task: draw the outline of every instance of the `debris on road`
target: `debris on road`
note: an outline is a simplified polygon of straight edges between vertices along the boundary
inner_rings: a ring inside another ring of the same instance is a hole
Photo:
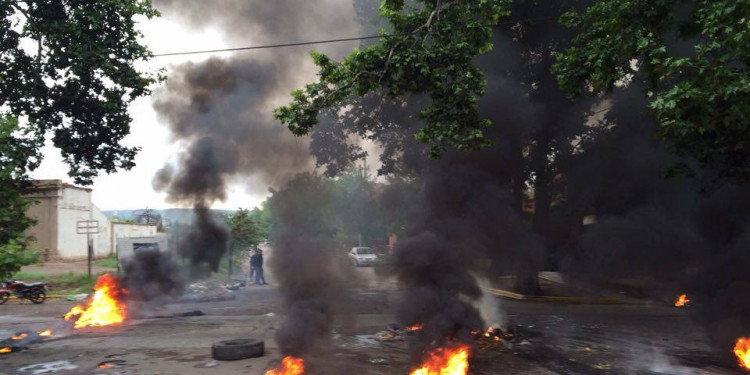
[[[235,339],[217,342],[212,345],[212,355],[213,359],[221,361],[232,361],[236,360],[260,357],[264,355],[265,347],[263,340],[253,339]]]
[[[75,301],[77,302],[84,301],[89,298],[89,295],[85,293],[83,293],[79,294],[72,295],[65,297],[65,300],[68,301]]]
[[[227,289],[224,284],[209,280],[207,281],[197,282],[189,285],[185,294],[176,301],[178,303],[189,303],[214,302],[230,300],[234,300],[236,297],[232,291]]]
[[[60,361],[48,362],[31,365],[20,368],[18,371],[24,373],[29,373],[35,375],[54,373],[61,371],[70,370],[75,370],[79,367],[66,360],[62,360]]]
[[[215,360],[211,360],[204,363],[199,364],[194,366],[196,368],[212,368],[217,367],[221,364],[217,361]]]

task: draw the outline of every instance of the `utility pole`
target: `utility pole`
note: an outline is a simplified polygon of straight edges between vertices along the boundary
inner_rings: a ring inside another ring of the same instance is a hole
[[[99,224],[97,220],[80,220],[76,222],[76,234],[84,234],[86,235],[88,267],[88,276],[90,280],[92,276],[92,272],[93,248],[93,242],[90,236],[92,234],[99,234]]]
[[[228,247],[229,245],[228,252],[228,281],[232,281],[231,274],[232,276],[233,250],[233,240],[230,239],[228,242]]]

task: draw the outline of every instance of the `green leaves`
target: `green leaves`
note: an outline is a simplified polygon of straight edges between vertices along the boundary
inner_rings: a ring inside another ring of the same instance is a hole
[[[661,136],[680,155],[693,157],[705,165],[717,169],[722,176],[747,180],[750,175],[750,136],[747,130],[750,113],[750,26],[747,19],[750,12],[750,0],[698,0],[686,1],[668,0],[646,1],[635,0],[621,1],[600,1],[580,14],[571,13],[560,19],[565,25],[579,29],[580,33],[566,51],[558,56],[554,71],[561,87],[571,95],[594,94],[610,91],[630,73],[644,80],[651,100],[649,107],[661,127]],[[665,40],[667,35],[679,35],[682,44],[693,43],[692,53],[674,51]],[[675,15],[680,7],[691,9],[691,15],[678,19]],[[639,61],[639,69],[635,72],[630,66],[635,59]]]
[[[270,225],[266,208],[261,209],[256,208],[251,211],[246,209],[240,209],[233,214],[229,219],[229,225],[234,246],[237,248],[244,248],[260,244],[268,235]]]
[[[35,262],[38,256],[38,253],[25,250],[25,245],[23,239],[11,239],[10,241],[4,244],[0,244],[0,280],[9,280],[15,273],[19,271],[22,266],[31,264]]]
[[[477,149],[490,143],[484,138],[483,131],[490,123],[477,114],[479,98],[484,94],[485,83],[483,72],[474,65],[475,57],[490,50],[492,27],[499,17],[507,14],[509,0],[439,1],[422,0],[407,6],[404,1],[385,0],[381,4],[381,15],[391,23],[392,36],[382,36],[380,43],[362,50],[356,50],[338,63],[323,54],[313,53],[313,60],[319,68],[318,81],[292,93],[292,103],[275,110],[274,115],[296,135],[305,135],[316,125],[321,111],[339,105],[351,96],[364,96],[375,91],[387,97],[398,97],[409,94],[424,94],[431,99],[419,114],[426,124],[415,136],[417,140],[430,144],[430,155],[439,156],[446,148]]]
[[[157,74],[139,71],[133,63],[151,58],[151,52],[138,41],[141,35],[135,26],[134,16],[153,17],[157,15],[149,0],[52,0],[34,2],[8,2],[0,4],[5,30],[0,32],[0,69],[6,79],[0,80],[0,105],[8,107],[14,116],[27,118],[36,138],[42,138],[49,133],[71,169],[71,174],[78,183],[87,184],[101,171],[109,173],[119,169],[131,169],[137,148],[121,146],[120,141],[129,134],[131,120],[127,106],[135,99],[149,94],[149,86],[159,78]],[[20,33],[11,27],[14,18],[21,16]],[[22,43],[37,48],[21,48]]]
[[[27,264],[33,260],[34,256],[26,251],[26,240],[23,232],[35,222],[25,216],[25,211],[33,201],[21,195],[28,186],[27,171],[38,166],[41,157],[39,150],[43,142],[39,139],[34,139],[29,132],[19,128],[17,119],[8,115],[1,115],[0,120],[0,279],[4,279],[19,269],[21,265]]]

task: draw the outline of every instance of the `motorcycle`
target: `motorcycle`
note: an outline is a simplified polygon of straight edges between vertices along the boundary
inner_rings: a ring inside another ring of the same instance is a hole
[[[0,305],[1,305],[7,302],[9,299],[11,295],[10,291],[2,287],[0,287]]]
[[[36,304],[42,304],[46,299],[47,283],[39,282],[27,283],[20,281],[11,280],[5,283],[5,289],[0,289],[0,294],[4,292],[1,291],[4,290],[5,294],[0,295],[0,304],[5,303],[10,296],[11,291],[18,299],[27,299]]]

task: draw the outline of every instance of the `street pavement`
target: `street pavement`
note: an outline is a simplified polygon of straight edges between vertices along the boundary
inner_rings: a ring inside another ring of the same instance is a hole
[[[227,374],[261,374],[278,364],[281,356],[273,336],[284,320],[282,296],[270,275],[270,286],[250,286],[239,290],[234,301],[167,305],[148,310],[121,326],[80,330],[69,336],[30,346],[28,350],[0,356],[0,374],[19,375],[31,374],[40,369],[29,366],[61,361],[62,369],[55,374],[140,374],[144,375]],[[722,367],[705,343],[705,333],[690,321],[688,310],[656,305],[571,305],[501,300],[503,325],[520,325],[523,339],[511,346],[499,345],[478,348],[474,353],[471,371],[472,375],[493,374],[630,374],[643,375],[666,374],[738,374],[732,367]],[[308,359],[314,374],[407,375],[413,363],[406,342],[382,343],[373,340],[368,336],[383,330],[394,321],[391,310],[398,293],[398,286],[394,280],[377,278],[372,268],[356,268],[357,282],[353,282],[352,300],[346,310],[337,316],[332,341],[322,347]],[[42,305],[14,302],[0,306],[0,338],[22,330],[39,330],[58,324],[61,316],[75,303],[64,301],[49,301]],[[212,362],[210,347],[213,342],[235,338],[259,338],[266,342],[266,355],[260,358],[228,362]],[[202,311],[203,316],[152,318],[196,310]],[[112,368],[99,368],[100,364],[109,360]]]

